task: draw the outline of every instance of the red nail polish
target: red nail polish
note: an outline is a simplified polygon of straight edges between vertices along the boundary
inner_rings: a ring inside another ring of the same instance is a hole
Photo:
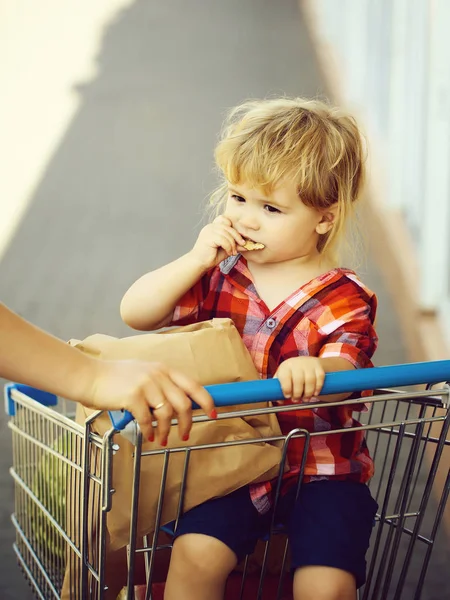
[[[148,437],[148,441],[150,442],[154,442],[154,435],[152,435]]]
[[[161,445],[162,447],[166,447],[168,442],[167,438],[161,441]]]
[[[185,434],[182,438],[182,441],[186,441],[185,442],[189,440],[189,434]]]
[[[210,414],[210,417],[213,419],[217,419],[217,413],[216,409],[213,409]]]

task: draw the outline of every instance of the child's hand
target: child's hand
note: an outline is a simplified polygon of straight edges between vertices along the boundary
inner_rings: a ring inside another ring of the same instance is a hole
[[[279,367],[274,376],[279,379],[285,398],[290,399],[295,403],[302,401],[309,402],[313,396],[319,395],[325,379],[325,372],[323,367],[319,358],[306,356],[308,357],[296,357],[285,360]]]
[[[202,229],[194,246],[190,254],[196,258],[206,270],[216,266],[229,256],[236,255],[246,248],[241,247],[245,243],[245,239],[233,228],[232,223],[226,216],[219,216],[211,223],[207,225]]]

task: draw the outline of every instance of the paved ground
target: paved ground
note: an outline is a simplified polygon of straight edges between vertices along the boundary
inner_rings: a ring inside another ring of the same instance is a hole
[[[246,98],[280,93],[315,96],[324,90],[296,0],[275,3],[268,0],[191,0],[188,10],[183,0],[135,0],[104,33],[97,79],[78,89],[82,101],[37,189],[24,219],[0,266],[3,301],[27,318],[64,338],[81,337],[96,331],[119,335],[130,332],[120,321],[118,307],[123,292],[137,276],[188,249],[199,228],[202,203],[213,186],[212,150],[225,109]],[[7,471],[11,463],[10,439],[4,416],[0,421],[0,538],[0,597],[4,600],[29,597],[10,548],[14,536],[8,519],[13,507],[12,485]],[[381,339],[377,362],[382,365],[406,360],[395,317],[381,280],[369,262],[366,280],[380,294],[379,331]],[[448,565],[449,553],[442,537],[425,596],[429,600],[449,597]]]

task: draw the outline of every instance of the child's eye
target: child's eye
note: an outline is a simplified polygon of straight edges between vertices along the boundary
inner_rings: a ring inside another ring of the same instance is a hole
[[[282,212],[278,209],[270,205],[266,205],[268,204],[264,205],[264,210],[271,213],[280,213]]]
[[[241,203],[245,202],[245,199],[239,195],[233,194],[232,193],[231,198],[237,202]]]

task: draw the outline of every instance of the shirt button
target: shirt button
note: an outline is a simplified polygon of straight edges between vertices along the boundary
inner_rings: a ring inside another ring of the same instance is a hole
[[[272,329],[276,327],[276,320],[272,318],[268,318],[270,319],[267,319],[266,324],[269,329]]]

